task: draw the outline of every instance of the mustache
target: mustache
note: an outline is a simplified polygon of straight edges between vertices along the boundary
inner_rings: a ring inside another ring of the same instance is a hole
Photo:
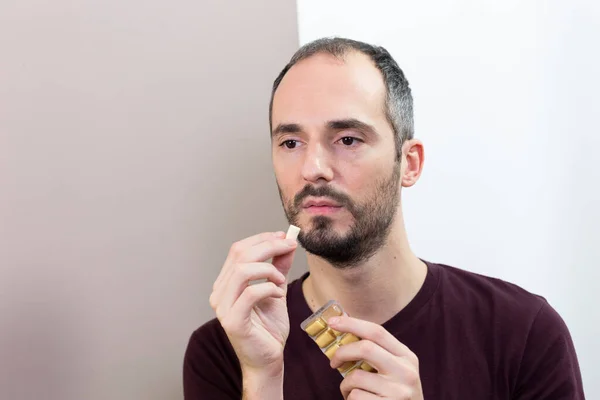
[[[332,188],[328,186],[315,186],[308,184],[300,191],[295,195],[293,204],[296,209],[300,209],[303,200],[310,196],[317,197],[327,197],[335,201],[346,208],[352,213],[354,212],[354,204],[349,196]]]

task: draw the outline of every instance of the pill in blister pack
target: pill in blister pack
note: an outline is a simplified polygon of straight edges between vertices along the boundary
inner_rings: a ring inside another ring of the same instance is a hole
[[[361,340],[358,337],[350,333],[342,333],[331,328],[328,323],[329,318],[344,315],[344,311],[340,304],[333,300],[331,300],[301,323],[301,327],[315,342],[326,356],[331,359],[335,353],[340,347]],[[338,370],[344,378],[350,372],[356,368],[360,368],[368,372],[376,371],[373,367],[364,361],[349,361],[340,366]]]

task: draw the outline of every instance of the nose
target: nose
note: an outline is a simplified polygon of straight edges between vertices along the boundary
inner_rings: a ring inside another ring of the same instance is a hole
[[[308,145],[305,155],[302,170],[302,175],[305,180],[312,183],[317,183],[320,179],[328,182],[332,180],[334,176],[333,170],[331,167],[331,159],[325,148],[319,142],[314,142]]]

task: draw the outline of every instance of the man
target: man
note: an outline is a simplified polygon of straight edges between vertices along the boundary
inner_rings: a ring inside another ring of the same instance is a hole
[[[284,209],[289,222],[302,228],[298,240],[307,251],[309,273],[289,284],[286,280],[297,244],[295,240],[285,240],[283,232],[258,234],[233,244],[209,300],[218,317],[199,328],[191,337],[184,361],[184,389],[186,400],[199,399],[428,399],[584,399],[577,357],[566,325],[546,301],[512,284],[443,265],[423,261],[413,254],[408,244],[401,205],[401,188],[414,186],[422,171],[424,158],[423,143],[413,138],[412,96],[403,72],[386,50],[350,39],[320,39],[301,48],[274,82],[270,113],[273,165]],[[340,347],[330,361],[298,325],[331,298],[341,303],[348,315],[330,322],[332,329],[357,335],[363,340]],[[336,368],[353,360],[364,360],[376,369],[372,373],[357,368],[343,379]],[[250,285],[251,280],[267,281]]]

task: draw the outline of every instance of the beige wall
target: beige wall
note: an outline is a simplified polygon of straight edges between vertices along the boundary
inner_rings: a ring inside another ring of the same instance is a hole
[[[207,297],[231,242],[259,231],[286,228],[271,169],[267,114],[268,96],[273,79],[297,47],[296,7],[293,1],[126,1],[108,0],[91,2],[12,0],[0,2],[0,399],[99,399],[181,399],[181,362],[190,332],[213,316]],[[301,273],[304,260],[301,256],[294,275]]]

